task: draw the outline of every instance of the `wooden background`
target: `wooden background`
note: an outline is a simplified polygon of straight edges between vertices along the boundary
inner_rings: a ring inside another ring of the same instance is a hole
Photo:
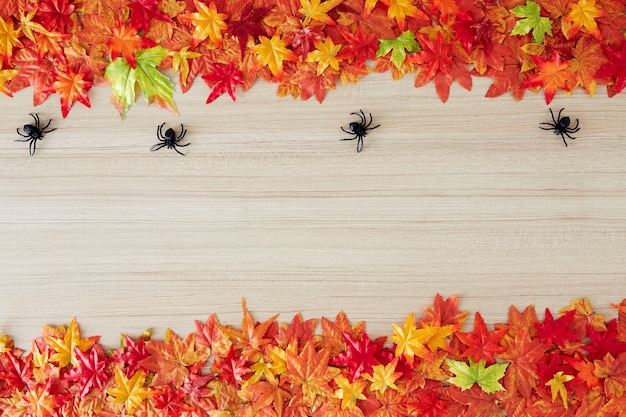
[[[455,87],[447,104],[440,103],[431,84],[415,90],[411,77],[393,82],[388,74],[373,74],[357,85],[342,86],[328,94],[323,104],[275,97],[276,85],[260,82],[233,103],[226,95],[210,105],[204,104],[210,90],[198,82],[188,94],[176,96],[180,117],[139,100],[123,121],[111,104],[108,86],[91,90],[91,110],[78,103],[64,120],[55,95],[37,109],[32,107],[32,89],[0,101],[0,333],[10,334],[25,349],[44,324],[65,324],[76,316],[84,336],[101,335],[104,346],[117,347],[121,332],[134,336],[151,326],[160,337],[168,326],[181,335],[193,331],[193,323],[215,312],[222,323],[240,325],[242,296],[257,321],[281,312],[280,321],[290,321],[299,310],[305,318],[333,317],[342,309],[353,322],[366,320],[370,336],[392,335],[391,323],[399,323],[413,310],[419,316],[436,294],[460,296],[460,307],[472,313],[478,309],[489,324],[506,320],[508,306],[534,304],[539,311],[567,306],[573,297],[588,297],[598,312],[614,317],[610,302],[619,303],[626,295],[626,96],[609,99],[601,88],[593,99],[582,92],[558,95],[550,106],[580,120],[581,130],[567,149],[559,137],[538,127],[550,117],[543,95],[530,92],[518,103],[509,95],[494,99],[483,98],[491,80],[476,79],[472,93]],[[356,119],[348,114],[361,108],[383,125],[366,137],[364,151],[357,155],[355,142],[341,142],[341,127]],[[18,143],[15,129],[31,122],[29,112],[37,112],[57,129],[39,142],[36,156],[28,156],[28,143]],[[188,128],[185,158],[170,150],[148,151],[156,141],[156,126],[162,123]]]

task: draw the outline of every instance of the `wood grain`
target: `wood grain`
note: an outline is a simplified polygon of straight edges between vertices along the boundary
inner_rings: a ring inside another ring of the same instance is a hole
[[[483,98],[490,81],[477,79],[472,93],[454,87],[448,103],[440,103],[431,85],[415,90],[410,79],[392,81],[387,73],[330,92],[323,104],[275,97],[275,85],[259,83],[232,103],[227,96],[205,106],[208,90],[198,83],[188,94],[176,96],[180,117],[138,101],[123,121],[109,102],[110,90],[105,86],[91,90],[92,109],[77,104],[67,119],[61,119],[58,102],[52,97],[43,105],[33,109],[31,90],[0,100],[0,287],[0,332],[12,335],[19,346],[27,348],[43,324],[64,324],[76,316],[84,335],[100,334],[105,346],[116,347],[122,332],[135,336],[150,326],[160,336],[168,326],[181,334],[193,331],[193,323],[215,312],[222,323],[240,324],[242,296],[258,321],[280,312],[280,321],[289,321],[299,310],[305,318],[333,317],[343,309],[352,321],[366,320],[370,335],[391,335],[391,323],[401,322],[411,310],[419,315],[438,292],[445,296],[459,294],[462,309],[481,312],[488,323],[505,321],[509,305],[557,309],[568,305],[573,297],[588,297],[599,313],[616,316],[609,304],[626,298],[626,129],[624,96],[608,99],[602,90],[594,98],[577,91],[569,97],[559,94],[550,107],[580,119],[581,130],[566,148],[560,138],[537,127],[550,116],[542,94],[529,93],[520,103],[507,96],[496,99]],[[39,143],[37,155],[29,157],[27,144],[14,142],[16,128],[30,122],[29,112],[37,112],[58,128]],[[348,114],[361,108],[382,125],[365,138],[365,149],[357,155],[355,142],[341,142],[341,129],[355,118]],[[170,150],[148,151],[156,141],[156,126],[164,122],[177,129],[182,122],[188,130],[185,158]]]

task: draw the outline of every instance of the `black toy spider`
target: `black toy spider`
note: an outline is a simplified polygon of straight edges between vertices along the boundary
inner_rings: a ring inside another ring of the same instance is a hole
[[[561,117],[561,114],[564,109],[565,108],[561,108],[558,114],[556,120],[555,118],[551,108],[550,107],[550,112],[552,117],[553,123],[544,122],[539,124],[550,126],[548,127],[540,127],[541,129],[546,130],[553,130],[556,136],[560,134],[566,147],[568,146],[564,136],[566,136],[572,140],[577,139],[569,134],[577,132],[580,130],[579,125],[579,121],[577,118],[575,126],[570,127],[571,120],[568,116]]]
[[[373,120],[371,113],[369,115],[370,119],[367,123],[367,118],[362,110],[360,110],[360,113],[354,112],[350,115],[355,115],[360,118],[360,122],[351,122],[349,125],[349,131],[341,127],[341,130],[349,134],[353,134],[354,137],[342,139],[340,140],[353,140],[357,139],[357,152],[361,152],[363,145],[363,139],[367,134],[369,130],[373,130],[381,125],[377,125],[371,128],[370,126]]]
[[[177,136],[175,132],[172,128],[168,128],[163,134],[163,126],[166,124],[164,123],[157,128],[157,136],[160,142],[156,144],[151,147],[151,151],[156,151],[166,146],[169,149],[173,149],[181,155],[185,155],[176,148],[179,147],[184,147],[189,145],[189,143],[183,145],[179,145],[179,143],[183,138],[187,131],[181,123],[181,133]]]
[[[27,138],[25,139],[19,139],[14,141],[21,142],[26,142],[30,141],[29,149],[31,157],[35,154],[36,148],[36,144],[38,140],[42,140],[45,134],[56,130],[56,128],[48,130],[46,130],[49,126],[52,120],[51,118],[43,129],[40,125],[40,120],[38,114],[28,114],[34,118],[35,124],[27,124],[23,126],[23,133],[19,131],[19,128],[15,129],[20,136]]]

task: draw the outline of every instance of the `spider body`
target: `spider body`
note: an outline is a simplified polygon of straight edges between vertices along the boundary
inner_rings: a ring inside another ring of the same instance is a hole
[[[29,147],[29,151],[31,156],[35,155],[36,149],[36,144],[38,140],[42,140],[46,133],[49,133],[57,129],[56,128],[48,130],[46,130],[49,126],[52,120],[50,119],[47,124],[43,127],[41,127],[41,123],[38,114],[30,114],[31,117],[33,117],[35,124],[27,124],[23,126],[21,133],[18,127],[16,130],[18,134],[27,139],[18,139],[14,141],[21,142],[30,142]]]
[[[164,123],[157,127],[157,135],[159,142],[151,147],[151,151],[156,151],[166,146],[169,149],[173,149],[179,154],[184,156],[185,155],[176,148],[181,147],[189,146],[190,142],[182,145],[178,143],[184,138],[187,131],[181,123],[181,132],[177,136],[175,132],[172,128],[168,128],[164,133],[163,130],[163,126],[166,124]]]
[[[568,146],[565,138],[566,136],[570,139],[577,139],[569,134],[578,132],[580,130],[579,125],[579,121],[577,118],[576,121],[575,126],[571,127],[570,128],[571,120],[568,116],[561,117],[561,114],[564,109],[565,108],[561,108],[556,118],[551,108],[550,111],[553,123],[545,122],[539,124],[541,125],[545,125],[549,127],[540,127],[541,129],[546,130],[552,130],[555,134],[561,136],[566,147]]]
[[[351,113],[351,115],[355,115],[359,117],[360,122],[351,122],[349,125],[349,131],[341,127],[341,130],[346,133],[354,135],[353,137],[341,139],[342,140],[357,140],[357,152],[361,152],[363,147],[363,141],[368,132],[380,126],[381,125],[377,125],[373,127],[370,127],[372,123],[373,118],[370,112],[369,117],[369,123],[367,118],[361,109],[359,113],[355,112]]]

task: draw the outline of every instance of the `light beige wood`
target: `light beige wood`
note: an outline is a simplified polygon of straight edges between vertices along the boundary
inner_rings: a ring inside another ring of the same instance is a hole
[[[0,294],[0,332],[12,335],[26,349],[43,324],[64,324],[76,316],[84,335],[102,334],[105,346],[116,347],[122,332],[135,336],[149,326],[161,337],[167,326],[181,334],[193,331],[193,323],[215,312],[222,323],[240,325],[242,296],[258,321],[280,312],[279,321],[290,321],[299,310],[305,318],[333,317],[342,309],[353,322],[365,320],[371,336],[392,335],[391,323],[399,323],[413,310],[419,315],[437,293],[459,296],[461,309],[481,312],[489,324],[504,321],[510,304],[556,309],[568,305],[573,297],[588,297],[598,312],[614,317],[610,302],[619,303],[626,295],[626,97],[608,98],[601,88],[595,98],[578,91],[568,97],[559,93],[550,107],[580,119],[581,129],[567,149],[559,137],[538,127],[550,117],[542,94],[528,93],[520,103],[509,97],[484,99],[490,80],[476,79],[472,93],[455,86],[447,103],[439,102],[432,84],[415,90],[410,77],[393,82],[388,74],[373,74],[360,83],[332,90],[323,103],[275,97],[275,85],[260,82],[233,103],[226,95],[211,105],[204,105],[209,90],[198,82],[187,95],[176,94],[180,117],[139,100],[122,121],[109,101],[109,87],[92,89],[90,110],[77,103],[67,119],[62,119],[55,96],[34,109],[30,90],[0,100]],[[14,142],[16,128],[30,122],[29,112],[36,112],[58,129],[39,143],[36,156],[29,157],[27,144]],[[347,126],[359,108],[371,113],[381,126],[366,137],[363,153],[356,154],[356,142],[341,142],[340,126]],[[184,158],[170,150],[148,151],[156,141],[156,126],[166,121],[170,127],[184,123],[190,145]]]

